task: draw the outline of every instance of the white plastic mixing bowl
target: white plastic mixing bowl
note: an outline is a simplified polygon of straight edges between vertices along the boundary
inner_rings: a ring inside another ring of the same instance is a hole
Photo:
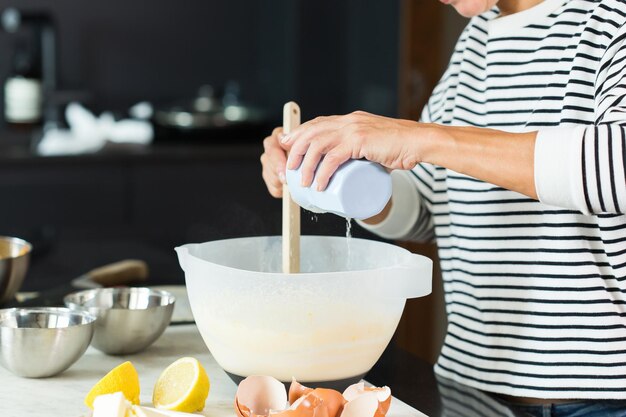
[[[320,236],[303,236],[301,242],[301,274],[281,273],[281,237],[252,237],[186,245],[176,248],[185,276],[192,311],[203,339],[220,366],[236,379],[254,374],[271,375],[287,383],[294,377],[301,382],[319,386],[345,385],[362,377],[377,361],[389,342],[398,324],[407,298],[421,297],[431,293],[432,260],[393,245],[364,239]]]

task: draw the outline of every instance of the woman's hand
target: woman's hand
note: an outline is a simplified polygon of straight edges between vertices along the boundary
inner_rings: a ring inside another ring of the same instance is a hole
[[[318,191],[324,190],[333,174],[341,164],[350,159],[366,159],[380,164],[388,169],[411,169],[421,161],[414,142],[409,139],[415,137],[416,129],[423,128],[426,135],[429,130],[415,122],[384,117],[358,111],[347,115],[337,116],[319,117],[301,125],[289,134],[282,137],[281,144],[285,149],[290,148],[289,159],[287,165],[287,169],[297,169],[302,163],[302,185],[309,187],[315,177]],[[274,165],[278,167],[282,161],[274,155]],[[266,145],[266,151],[269,160],[270,153]],[[268,172],[267,177],[271,178],[272,173]],[[273,141],[270,145],[273,154]]]
[[[286,153],[287,147],[282,147],[279,139],[283,136],[282,127],[278,127],[273,130],[271,135],[265,138],[263,142],[264,148],[264,152],[261,156],[262,170],[262,176],[271,195],[277,198],[282,197],[282,189],[285,182],[285,170],[287,158]]]
[[[302,185],[308,187],[316,179],[318,191],[324,190],[333,174],[340,165],[350,159],[366,159],[380,164],[388,169],[410,170],[422,161],[445,168],[527,195],[535,200],[537,196],[534,179],[534,151],[536,132],[514,133],[484,128],[448,126],[421,123],[378,116],[363,112],[357,112],[342,116],[319,117],[300,126],[287,135],[283,135],[281,129],[275,129],[272,135],[264,140],[265,152],[262,157],[264,178],[272,196],[281,197],[285,169],[296,169],[302,164]],[[285,150],[289,150],[289,158],[287,162]]]

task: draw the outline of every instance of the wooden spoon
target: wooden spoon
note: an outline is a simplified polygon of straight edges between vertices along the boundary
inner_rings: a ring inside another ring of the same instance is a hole
[[[296,273],[300,272],[300,208],[291,198],[287,184],[283,184],[282,227],[282,259],[283,273]],[[283,131],[287,134],[300,125],[301,119],[301,114],[299,106],[294,102],[287,102],[283,108]]]

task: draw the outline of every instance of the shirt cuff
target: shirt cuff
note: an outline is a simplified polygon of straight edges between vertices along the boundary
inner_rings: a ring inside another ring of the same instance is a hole
[[[581,172],[582,162],[582,142],[586,127],[581,126],[570,128],[544,129],[539,131],[536,138],[534,160],[534,177],[537,194],[540,202],[551,206],[586,211],[586,206],[583,200],[583,188]]]
[[[400,240],[408,236],[413,225],[417,222],[420,212],[419,195],[415,181],[409,171],[402,171],[396,170],[391,173],[392,183],[392,205],[390,211],[385,219],[381,222],[374,225],[367,224],[360,220],[357,220],[357,224],[369,231],[384,238],[392,240]]]

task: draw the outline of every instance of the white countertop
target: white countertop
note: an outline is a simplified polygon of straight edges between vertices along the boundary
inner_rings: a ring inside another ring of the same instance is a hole
[[[203,364],[210,378],[211,387],[205,410],[200,414],[209,417],[235,417],[233,405],[236,386],[217,364],[206,347],[199,334],[195,325],[170,326],[162,336],[148,349],[138,354],[126,356],[108,356],[90,347],[82,358],[66,371],[56,377],[41,379],[28,379],[19,377],[0,367],[0,417],[75,417],[86,416],[90,410],[83,404],[83,399],[92,386],[112,368],[127,360],[131,361],[138,371],[141,384],[141,403],[150,407],[153,387],[162,370],[176,359],[185,356],[195,357]],[[387,417],[424,417],[425,415],[394,398]]]

